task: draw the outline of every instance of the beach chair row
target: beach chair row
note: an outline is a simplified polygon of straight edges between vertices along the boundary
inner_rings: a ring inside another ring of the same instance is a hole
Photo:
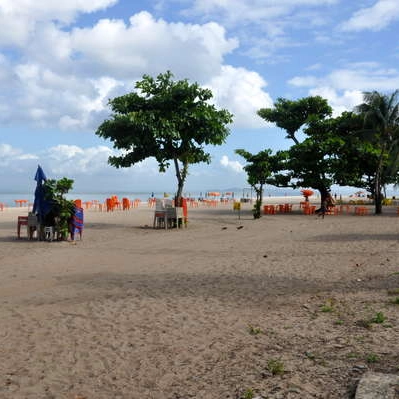
[[[123,198],[120,201],[117,196],[113,196],[108,198],[103,202],[96,200],[88,201],[84,201],[84,202],[79,199],[75,200],[74,202],[76,206],[81,207],[87,210],[90,209],[109,212],[119,210],[128,210],[134,208],[138,208],[141,203],[140,199],[131,200],[127,198]]]

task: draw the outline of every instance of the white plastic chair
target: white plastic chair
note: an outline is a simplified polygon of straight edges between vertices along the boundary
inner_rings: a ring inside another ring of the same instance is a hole
[[[156,198],[154,215],[153,228],[157,227],[159,228],[163,226],[166,230],[167,228],[167,213],[166,209],[162,200]]]

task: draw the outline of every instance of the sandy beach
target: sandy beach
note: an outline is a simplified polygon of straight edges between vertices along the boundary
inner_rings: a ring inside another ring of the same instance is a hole
[[[313,398],[351,398],[359,378],[368,370],[397,374],[399,365],[399,265],[399,218],[394,207],[384,207],[383,215],[356,216],[352,213],[326,216],[324,220],[314,215],[304,215],[299,209],[299,198],[294,198],[293,213],[268,215],[253,221],[250,204],[244,204],[239,220],[231,205],[190,207],[188,228],[167,230],[152,228],[154,210],[144,205],[128,211],[102,212],[86,210],[83,241],[42,242],[16,238],[16,219],[24,210],[10,207],[0,213],[0,323],[1,363],[0,399],[182,399]],[[281,199],[272,198],[270,202],[279,203]]]

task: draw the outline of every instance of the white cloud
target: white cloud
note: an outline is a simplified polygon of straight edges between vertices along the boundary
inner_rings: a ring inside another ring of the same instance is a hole
[[[156,20],[147,12],[143,11],[131,17],[128,26],[121,20],[101,20],[92,28],[74,29],[71,35],[72,48],[78,55],[76,65],[82,69],[90,68],[91,73],[102,74],[106,72],[123,79],[139,78],[144,72],[151,75],[155,75],[168,69],[172,70],[177,76],[192,78],[202,81],[211,75],[219,72],[224,56],[238,47],[237,39],[227,39],[225,29],[216,23],[207,23],[203,25],[176,23],[168,23],[161,19]]]
[[[274,104],[271,98],[263,89],[267,84],[263,78],[256,72],[249,71],[243,68],[234,68],[230,66],[223,66],[220,75],[214,77],[210,80],[209,84],[214,94],[215,102],[220,106],[226,108],[233,113],[235,126],[240,127],[265,127],[265,122],[255,113],[261,108],[270,107]]]
[[[229,160],[228,156],[224,154],[220,160],[220,165],[221,165],[225,168],[229,169],[235,172],[239,173],[243,172],[243,166],[240,162],[236,161],[233,161]]]
[[[43,0],[32,1],[22,0],[2,0],[0,4],[0,25],[2,28],[0,31],[0,44],[24,46],[29,42],[32,35],[33,35],[38,24],[54,21],[63,24],[69,24],[81,13],[89,13],[103,9],[115,4],[118,0],[71,0],[65,1]]]
[[[108,113],[107,101],[123,84],[111,78],[89,79],[82,79],[77,76],[57,74],[46,67],[36,64],[19,64],[14,68],[13,81],[8,89],[13,90],[13,97],[0,97],[0,105],[8,109],[8,113],[0,115],[0,122],[6,123],[12,121],[24,122],[43,127],[57,127],[61,129],[94,129]]]
[[[293,10],[297,8],[301,10],[307,6],[311,7],[328,5],[337,3],[338,0],[284,0],[269,2],[262,0],[249,0],[245,1],[239,0],[195,0],[192,8],[186,12],[198,15],[218,16],[227,22],[235,24],[239,22],[240,24],[244,21],[249,21],[257,23],[261,23],[266,20],[274,20],[286,15],[289,15]]]
[[[362,92],[373,90],[384,92],[392,92],[395,88],[399,87],[399,71],[394,69],[387,69],[381,68],[379,64],[375,62],[352,63],[346,68],[336,69],[326,76],[318,77],[309,75],[307,76],[296,76],[287,82],[295,87],[308,88],[310,95],[319,95],[329,100],[330,104],[334,109],[335,116],[345,110],[352,110],[354,106],[360,104],[363,100]]]
[[[0,143],[0,165],[4,167],[11,168],[14,166],[18,166],[18,162],[26,160],[38,159],[36,158],[38,157],[32,154],[24,153],[21,149],[15,148],[8,144],[4,144]]]
[[[289,80],[288,83],[296,87],[324,86],[329,85],[340,90],[359,90],[364,91],[371,90],[390,91],[399,86],[399,71],[395,69],[386,69],[380,68],[374,63],[351,64],[346,68],[338,69],[323,77],[318,77],[309,75],[305,76],[297,76]]]
[[[338,116],[343,113],[341,112],[353,110],[353,108],[363,102],[363,96],[362,91],[356,90],[351,90],[353,91],[345,90],[340,96],[336,90],[330,87],[317,87],[317,88],[309,90],[309,95],[314,96],[320,96],[326,99],[333,109],[333,115],[334,117]]]
[[[294,86],[299,87],[307,87],[311,86],[316,85],[318,84],[319,80],[317,77],[313,76],[298,76],[289,80],[288,83]]]
[[[340,27],[345,31],[357,31],[368,30],[377,31],[383,29],[391,23],[399,19],[399,9],[397,0],[378,0],[373,6],[361,9],[354,13],[354,14],[349,20],[344,22]]]
[[[176,79],[187,78],[205,85],[215,76],[222,76],[224,56],[238,47],[238,41],[234,38],[227,38],[224,28],[216,23],[196,24],[168,23],[161,19],[156,20],[147,12],[141,12],[132,16],[127,24],[122,20],[101,20],[92,27],[64,30],[52,21],[35,24],[29,32],[29,45],[20,44],[21,57],[12,60],[0,54],[0,83],[12,96],[0,96],[0,123],[31,123],[36,126],[78,130],[94,130],[109,113],[108,99],[131,91],[135,80],[140,79],[144,73],[154,76],[169,69],[174,72]],[[66,22],[79,12],[89,12],[114,3],[109,0],[97,0],[88,9],[83,1],[74,0],[69,6],[51,6],[44,10],[43,1],[32,7],[31,20],[35,22],[53,18],[58,10],[60,19]],[[23,4],[19,1],[0,6],[0,16],[18,14]],[[259,99],[263,94],[256,86],[256,82],[251,78],[255,86],[251,92]],[[239,96],[238,90],[229,94]],[[231,100],[238,103],[239,98]]]
[[[106,146],[89,147],[84,149],[78,146],[72,145],[59,145],[47,149],[42,155],[46,162],[47,168],[50,170],[51,174],[58,175],[78,175],[87,174],[92,175],[101,172],[110,167],[111,166],[107,166],[108,157],[116,154],[113,150]]]

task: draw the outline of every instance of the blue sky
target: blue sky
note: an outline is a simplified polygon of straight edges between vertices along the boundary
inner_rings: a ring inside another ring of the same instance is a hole
[[[242,159],[233,152],[240,147],[254,153],[266,148],[281,149],[291,146],[282,131],[266,123],[255,114],[259,108],[271,106],[278,97],[294,99],[310,95],[320,95],[329,100],[336,116],[362,102],[362,91],[374,90],[390,93],[399,87],[398,59],[399,55],[399,9],[396,0],[217,0],[157,0],[150,1],[108,0],[70,0],[63,2],[48,0],[0,0],[0,167],[1,191],[30,191],[34,185],[33,178],[37,164],[41,164],[48,177],[59,178],[65,176],[75,179],[75,191],[174,191],[176,186],[173,170],[160,175],[155,161],[150,159],[128,169],[115,169],[107,165],[107,157],[115,153],[112,145],[93,134],[99,125],[109,114],[107,99],[130,92],[143,74],[157,75],[171,69],[176,79],[187,78],[212,89],[216,105],[234,113],[234,122],[230,127],[231,133],[225,145],[209,148],[213,163],[192,166],[185,186],[187,191],[197,191],[247,186]]]

